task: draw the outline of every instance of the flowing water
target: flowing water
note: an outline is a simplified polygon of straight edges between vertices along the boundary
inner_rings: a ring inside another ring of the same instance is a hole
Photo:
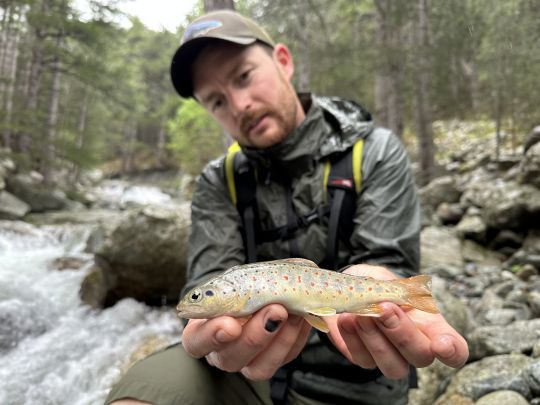
[[[171,308],[161,309],[150,308],[131,299],[124,299],[113,307],[100,311],[92,309],[82,304],[78,294],[81,283],[92,263],[92,256],[83,252],[90,229],[87,225],[66,225],[35,227],[26,223],[14,221],[0,221],[0,405],[39,404],[101,404],[111,386],[119,377],[129,357],[148,338],[159,337],[170,342],[179,341],[180,323]],[[53,268],[55,259],[68,256],[84,264],[78,269],[57,270]]]

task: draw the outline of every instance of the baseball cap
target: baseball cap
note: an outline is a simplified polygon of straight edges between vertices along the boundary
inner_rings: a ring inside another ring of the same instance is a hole
[[[187,26],[179,47],[173,57],[170,70],[173,86],[181,96],[187,98],[193,96],[191,66],[201,49],[210,41],[221,40],[243,45],[248,45],[260,41],[274,48],[274,42],[264,29],[251,20],[234,11],[226,10],[220,10],[208,13],[196,19]]]

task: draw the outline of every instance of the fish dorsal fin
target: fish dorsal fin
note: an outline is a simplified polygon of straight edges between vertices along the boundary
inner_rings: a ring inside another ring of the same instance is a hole
[[[316,308],[306,311],[310,314],[322,317],[336,315],[336,311],[334,308],[328,307],[319,307],[321,308]]]
[[[290,264],[294,264],[318,268],[317,264],[310,260],[302,258],[289,258],[285,259],[277,260],[274,262],[282,262]]]
[[[317,316],[308,314],[304,314],[304,318],[312,327],[325,333],[329,333],[329,329],[325,321],[321,318]]]

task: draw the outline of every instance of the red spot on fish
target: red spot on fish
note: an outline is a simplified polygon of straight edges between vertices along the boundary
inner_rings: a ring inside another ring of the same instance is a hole
[[[257,281],[257,279],[254,275],[252,278],[253,281]]]
[[[370,287],[369,286],[368,291],[372,291],[373,289],[374,288]]]
[[[301,276],[298,276],[297,279],[298,283],[301,283]]]
[[[352,291],[353,291],[354,287],[353,286],[349,286],[349,290]]]
[[[324,282],[324,286],[327,287],[329,286],[328,282]]]
[[[284,280],[288,281],[289,279],[288,275],[284,275],[283,278]]]
[[[310,283],[312,287],[316,285],[314,284],[316,283],[312,282]]]

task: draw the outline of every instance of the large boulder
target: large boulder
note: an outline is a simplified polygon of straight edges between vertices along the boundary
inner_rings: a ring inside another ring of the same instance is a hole
[[[94,278],[100,282],[105,279],[107,286],[105,306],[112,305],[122,298],[129,297],[154,305],[160,305],[167,302],[175,302],[185,281],[187,241],[190,227],[190,212],[188,203],[177,207],[150,206],[132,211],[117,224],[99,237],[93,239],[93,247],[99,268],[104,274],[96,274]]]
[[[16,197],[10,193],[4,190],[0,191],[0,219],[20,219],[26,215],[30,210],[30,206]]]
[[[531,399],[531,391],[528,374],[529,366],[533,363],[533,359],[522,354],[510,354],[488,357],[476,362],[469,364],[460,370],[451,381],[445,393],[435,404],[448,404],[447,399],[453,395],[459,395],[467,397],[475,401],[488,394],[495,391],[508,390],[517,392],[527,399]]]
[[[423,207],[430,207],[435,210],[442,202],[451,203],[458,202],[460,197],[461,193],[456,184],[454,177],[450,176],[443,176],[433,180],[426,186],[419,190],[419,195],[421,203]]]
[[[28,204],[31,208],[31,212],[42,212],[52,210],[60,210],[69,207],[70,201],[63,192],[55,188],[45,184],[42,177],[37,173],[33,172],[28,174],[18,174],[7,178],[7,190]]]
[[[520,164],[519,168],[518,181],[523,184],[529,184],[534,186],[540,189],[540,143],[534,143],[527,151]]]
[[[471,359],[477,359],[489,356],[510,353],[530,353],[539,338],[538,333],[540,329],[540,319],[533,319],[531,320],[516,321],[508,325],[502,326],[495,325],[479,327],[469,334],[468,339]]]
[[[463,268],[464,262],[461,253],[461,244],[459,240],[451,229],[438,227],[427,227],[421,231],[421,271],[425,273],[436,274],[443,277],[451,278],[463,272]]]

